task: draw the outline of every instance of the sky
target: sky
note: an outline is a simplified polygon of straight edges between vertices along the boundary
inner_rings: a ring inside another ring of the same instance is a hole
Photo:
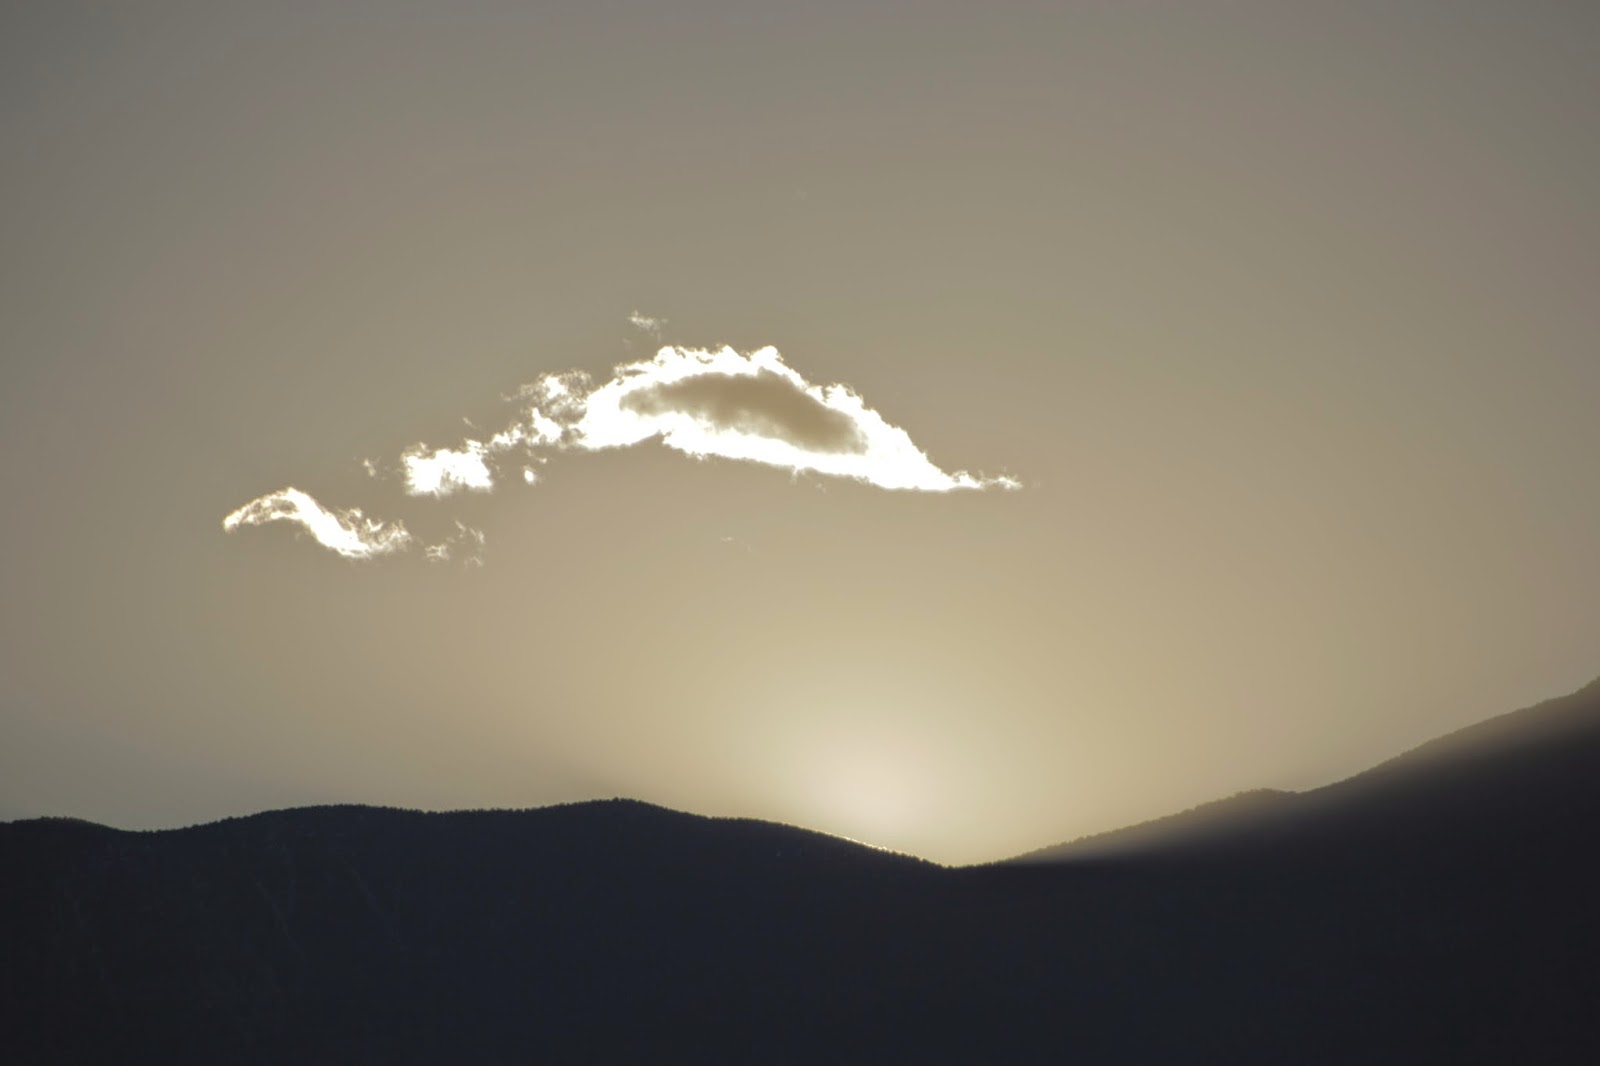
[[[953,863],[993,859],[1258,787],[1309,788],[1347,775],[1440,733],[1577,688],[1600,673],[1600,417],[1600,7],[1571,2],[833,2],[49,2],[0,8],[0,819],[65,814],[125,827],[175,826],[276,807],[344,801],[430,808],[519,807],[621,795],[710,814],[774,818]]]

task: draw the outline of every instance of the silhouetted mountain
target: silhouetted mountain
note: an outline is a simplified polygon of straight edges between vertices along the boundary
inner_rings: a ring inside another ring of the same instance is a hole
[[[1055,862],[1123,854],[1128,852],[1162,848],[1180,842],[1190,842],[1207,835],[1224,832],[1278,813],[1299,797],[1296,793],[1271,789],[1254,789],[1209,802],[1169,815],[1038,849],[1007,861],[1013,863]]]
[[[1248,817],[1207,819],[1206,828],[1143,847],[954,870],[784,826],[692,816],[624,800],[534,810],[436,814],[354,807],[282,811],[181,830],[132,833],[56,818],[0,826],[0,1063],[996,1062],[1179,1063],[1590,1063],[1600,1058],[1600,685],[1463,731],[1323,790],[1255,798]]]
[[[1294,853],[1323,852],[1335,845],[1369,851],[1379,847],[1426,851],[1438,857],[1455,850],[1476,861],[1489,851],[1528,850],[1540,852],[1577,842],[1597,827],[1591,820],[1600,810],[1600,683],[1599,679],[1575,693],[1484,721],[1431,741],[1350,778],[1303,794],[1259,789],[1136,826],[1045,848],[1012,861],[1064,860],[1155,845],[1151,856],[1166,860],[1180,854],[1233,858],[1266,850]]]

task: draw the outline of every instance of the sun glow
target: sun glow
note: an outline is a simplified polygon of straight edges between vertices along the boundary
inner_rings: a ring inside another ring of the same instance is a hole
[[[761,737],[762,762],[770,771],[752,784],[768,797],[778,817],[860,842],[900,851],[909,851],[939,818],[941,762],[922,734],[888,708],[896,704],[886,701],[873,707],[844,706],[835,701],[825,709],[776,716],[768,726],[779,734]]]
[[[927,813],[926,781],[906,757],[907,753],[873,745],[840,749],[817,759],[807,784],[808,804],[828,826],[838,826],[843,833],[866,843],[884,846],[918,828]]]

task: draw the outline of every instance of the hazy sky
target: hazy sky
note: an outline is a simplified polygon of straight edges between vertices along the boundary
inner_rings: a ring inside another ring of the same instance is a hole
[[[698,811],[782,819],[954,862],[993,858],[1250,788],[1318,785],[1453,727],[1575,688],[1600,672],[1600,5],[1571,2],[1201,2],[77,3],[35,0],[0,13],[0,817],[66,813],[124,826],[174,825],[285,805],[523,806],[622,794]],[[324,549],[291,511],[348,551]]]

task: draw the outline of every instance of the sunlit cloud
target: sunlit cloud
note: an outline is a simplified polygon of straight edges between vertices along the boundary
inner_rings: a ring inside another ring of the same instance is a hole
[[[415,445],[400,456],[408,493],[444,496],[463,488],[486,492],[494,485],[493,459],[513,450],[541,459],[550,452],[623,448],[654,440],[693,457],[718,457],[859,480],[881,488],[938,492],[1020,487],[1015,479],[945,471],[933,463],[902,428],[891,425],[846,384],[813,385],[785,363],[772,346],[745,355],[727,347],[713,351],[666,346],[651,359],[618,366],[609,380],[597,386],[581,370],[548,374],[522,387],[516,395],[523,408],[519,419],[486,441],[468,439],[452,449]],[[538,478],[530,466],[522,466],[522,478],[531,485]]]
[[[347,558],[363,559],[404,550],[412,545],[412,536],[400,521],[382,522],[366,518],[360,509],[332,510],[324,507],[311,496],[293,487],[287,488],[253,499],[224,518],[223,529],[231,533],[244,525],[256,525],[284,521],[299,525],[321,545]]]
[[[714,456],[859,480],[882,488],[927,491],[1019,487],[1012,478],[979,478],[963,471],[950,473],[934,465],[903,429],[891,425],[846,385],[814,386],[786,364],[776,348],[767,347],[746,355],[725,347],[717,351],[663,347],[652,360],[619,366],[612,379],[582,397],[581,416],[571,423],[570,445],[589,450],[631,446],[654,438],[666,446],[697,457]]]
[[[468,526],[458,520],[455,524],[457,532],[438,544],[426,546],[424,550],[425,557],[431,562],[441,562],[458,561],[467,566],[483,566],[483,553],[486,537],[483,531]]]
[[[638,329],[649,334],[659,342],[663,329],[668,321],[664,318],[649,316],[635,310],[628,315],[628,321]]]
[[[430,449],[421,442],[405,450],[400,457],[407,492],[412,495],[447,496],[461,489],[484,492],[493,488],[493,475],[484,461],[489,448],[480,441],[468,440],[458,449]]]
[[[722,458],[859,481],[882,489],[931,492],[1020,488],[1015,478],[946,470],[934,463],[903,429],[889,423],[847,384],[814,385],[785,363],[777,349],[769,346],[749,353],[664,346],[652,358],[617,366],[609,379],[598,385],[582,370],[543,374],[506,399],[518,404],[517,416],[494,435],[439,448],[419,441],[399,454],[399,470],[406,495],[441,498],[463,491],[492,492],[502,471],[532,487],[542,479],[537,467],[564,453],[628,448],[651,441],[696,458]],[[355,510],[330,511],[299,490],[287,489],[250,502],[224,520],[225,529],[282,520],[297,522],[326,547],[352,559],[404,551],[414,540],[400,523],[376,523]],[[480,562],[484,535],[457,522],[457,533],[422,550],[429,560]],[[643,330],[658,331],[662,321],[634,312],[629,320]],[[362,463],[369,475],[378,476],[379,466],[368,459]]]

